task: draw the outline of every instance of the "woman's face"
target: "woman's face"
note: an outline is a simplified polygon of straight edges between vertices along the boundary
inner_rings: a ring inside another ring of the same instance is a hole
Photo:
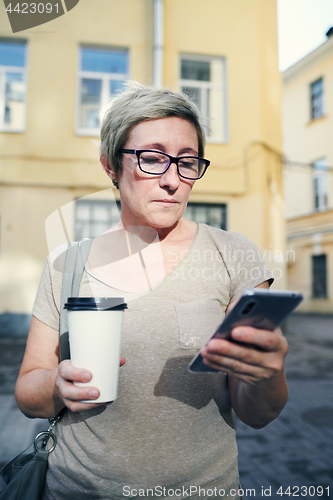
[[[124,225],[137,225],[154,227],[158,232],[163,229],[173,229],[184,214],[190,192],[195,181],[181,178],[177,172],[177,166],[173,163],[164,174],[158,175],[146,174],[139,169],[136,156],[131,154],[123,154],[123,167],[121,176],[118,181],[122,210],[122,218]],[[187,120],[177,117],[166,117],[166,118],[144,121],[132,128],[124,149],[151,149],[160,151],[175,157],[185,155],[198,156],[198,139],[195,127]]]

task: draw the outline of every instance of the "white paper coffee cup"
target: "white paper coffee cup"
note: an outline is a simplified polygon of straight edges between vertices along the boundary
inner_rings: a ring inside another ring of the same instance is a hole
[[[88,403],[105,402],[114,401],[117,397],[121,347],[121,342],[124,311],[127,307],[123,298],[98,298],[76,297],[70,298],[64,306],[68,313],[68,323],[71,360],[73,366],[89,370],[92,374],[92,380],[87,383],[74,383],[78,386],[92,386],[98,388],[101,396],[94,400],[84,400]]]

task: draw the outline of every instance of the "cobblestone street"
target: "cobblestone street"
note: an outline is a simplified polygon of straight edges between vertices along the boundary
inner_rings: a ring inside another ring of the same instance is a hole
[[[243,490],[254,489],[258,498],[264,497],[264,491],[272,500],[296,497],[313,498],[333,496],[333,335],[333,317],[302,315],[293,314],[284,326],[284,332],[289,342],[289,350],[286,360],[286,368],[289,390],[289,399],[281,415],[264,429],[254,430],[239,422],[238,430],[239,463]],[[317,487],[324,487],[321,495],[321,490]]]

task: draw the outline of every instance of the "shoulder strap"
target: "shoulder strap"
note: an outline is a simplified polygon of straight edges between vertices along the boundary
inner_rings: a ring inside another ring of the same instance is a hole
[[[85,239],[81,243],[73,242],[69,242],[66,254],[63,276],[60,303],[60,323],[59,327],[60,333],[60,361],[70,358],[67,317],[67,312],[64,308],[64,306],[67,301],[68,297],[74,297],[78,296],[81,281],[89,251],[92,243],[92,239]]]

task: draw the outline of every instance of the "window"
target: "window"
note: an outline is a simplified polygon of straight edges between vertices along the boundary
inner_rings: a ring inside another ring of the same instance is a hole
[[[90,238],[98,236],[119,222],[121,215],[121,207],[119,201],[95,200],[76,200],[75,205],[75,240],[79,241],[83,238]],[[211,226],[223,229],[227,229],[227,206],[224,204],[212,204],[190,203],[186,207],[185,217],[196,222],[205,223]]]
[[[24,130],[25,126],[26,102],[26,42],[18,39],[14,41],[9,41],[0,38],[0,131],[6,131],[19,132]]]
[[[313,181],[314,203],[314,208],[317,210],[324,210],[328,208],[328,199],[329,181],[328,168],[326,159],[322,158],[312,163],[313,171]]]
[[[110,101],[118,93],[122,90],[125,82],[128,78],[128,55],[127,51],[102,49],[82,47],[80,51],[79,94],[78,116],[77,129],[79,133],[90,135],[98,135],[100,127],[102,115]]]
[[[208,129],[207,138],[210,142],[227,142],[227,117],[226,94],[226,79],[225,58],[183,56],[181,59],[181,67],[180,71],[181,75],[180,86],[181,91],[188,95],[189,98],[197,104],[203,115],[207,120]]]
[[[120,218],[120,203],[100,200],[77,200],[75,204],[75,240],[79,241],[83,238],[93,238],[106,231],[119,222]]]
[[[201,223],[205,223],[213,227],[220,228],[226,230],[227,226],[227,208],[226,204],[210,204],[192,203],[188,203],[186,210],[185,215],[188,219]]]
[[[316,255],[312,256],[312,298],[327,298],[327,256],[324,254],[320,255]]]
[[[324,96],[323,79],[321,78],[314,82],[310,85],[311,99],[311,119],[316,119],[324,115],[324,104],[323,100]]]

